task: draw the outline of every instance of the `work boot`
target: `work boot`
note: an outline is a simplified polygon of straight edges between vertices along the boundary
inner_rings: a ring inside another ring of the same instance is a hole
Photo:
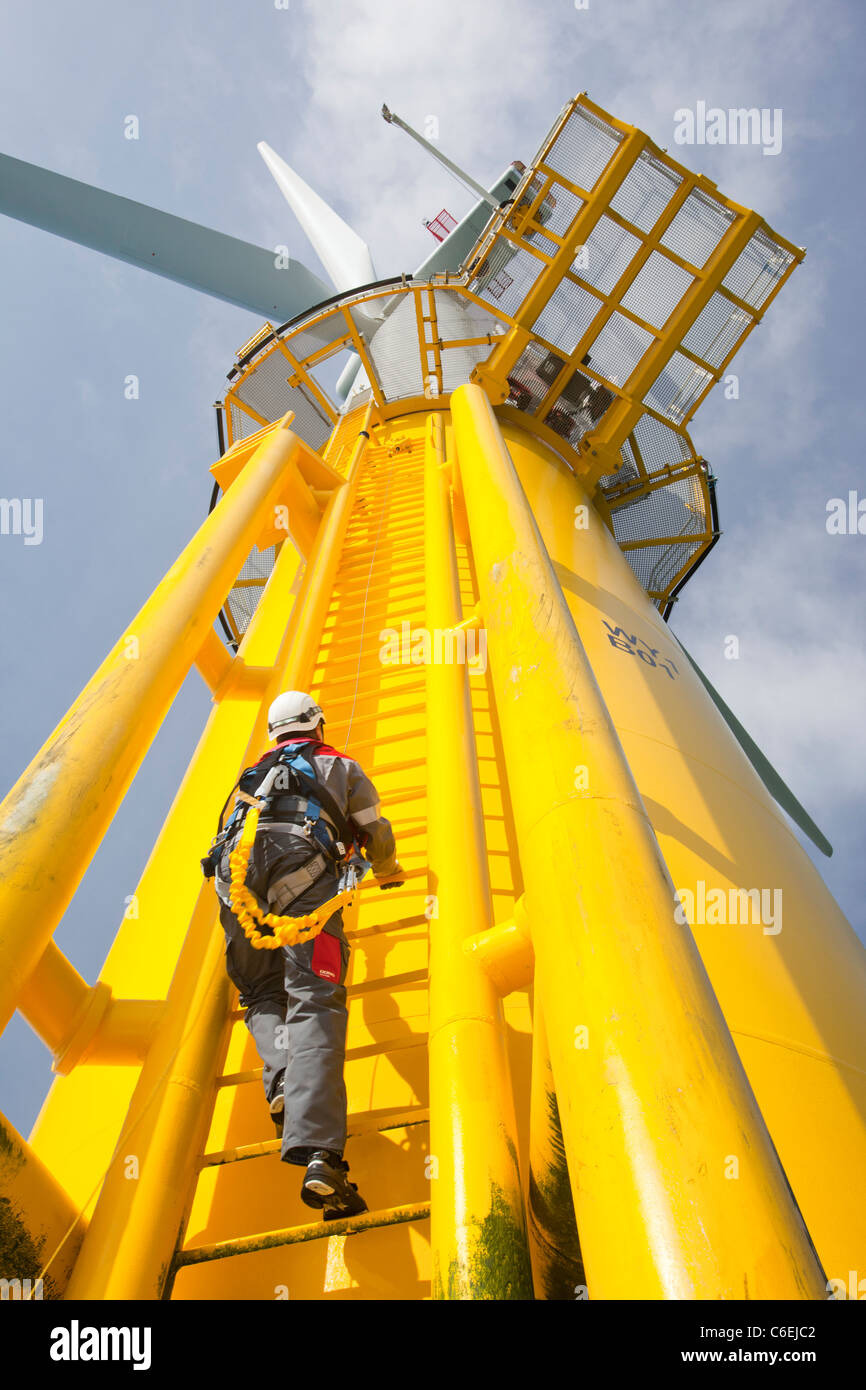
[[[315,1151],[309,1159],[301,1192],[302,1199],[306,1205],[318,1209],[324,1209],[324,1220],[335,1220],[361,1213],[368,1209],[364,1200],[358,1193],[357,1185],[348,1180],[349,1165],[339,1154],[331,1151]]]
[[[284,1121],[285,1103],[282,1091],[270,1103],[269,1108],[270,1114],[275,1126],[278,1137],[282,1138]]]

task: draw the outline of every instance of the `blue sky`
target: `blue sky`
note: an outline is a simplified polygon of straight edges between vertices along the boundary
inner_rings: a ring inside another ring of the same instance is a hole
[[[414,268],[434,246],[421,221],[444,206],[460,216],[472,198],[378,114],[383,101],[417,127],[435,114],[443,149],[486,183],[515,157],[530,160],[563,103],[582,89],[616,116],[637,125],[809,253],[736,360],[740,399],[711,395],[694,421],[693,439],[718,476],[722,539],[680,601],[671,625],[828,835],[837,852],[818,866],[857,931],[866,939],[866,870],[863,853],[866,536],[827,534],[826,502],[866,488],[861,456],[864,427],[863,96],[864,12],[856,0],[729,0],[710,7],[698,0],[543,0],[439,0],[313,0],[163,3],[45,1],[5,11],[0,150],[269,247],[281,245],[323,275],[255,149],[264,138],[366,237],[381,276]],[[0,217],[0,346],[4,399],[0,496],[45,499],[42,544],[0,536],[0,590],[4,595],[0,791],[11,786],[206,513],[216,441],[213,408],[236,350],[258,326],[256,317]],[[209,696],[192,673],[56,936],[86,978],[95,978],[208,711]],[[783,148],[773,157],[756,146],[674,146],[675,113],[700,101],[710,106],[782,109]],[[46,1050],[18,1017],[0,1041],[4,1111],[26,1134],[51,1079]],[[139,400],[123,396],[128,374],[140,377]],[[123,137],[128,115],[139,117],[140,139]],[[727,636],[739,637],[739,660],[724,658]]]

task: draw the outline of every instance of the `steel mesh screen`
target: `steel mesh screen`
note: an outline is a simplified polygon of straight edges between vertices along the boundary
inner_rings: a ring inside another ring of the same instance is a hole
[[[614,385],[623,385],[653,341],[651,334],[646,330],[632,323],[618,312],[614,312],[590,347],[589,352],[589,362],[595,372]]]
[[[502,322],[478,304],[451,291],[438,289],[434,293],[439,338],[443,343],[451,340],[495,335],[502,330]],[[449,393],[468,381],[475,366],[489,356],[492,347],[488,342],[474,345],[443,348],[441,354],[443,392]]]
[[[579,256],[573,273],[605,294],[610,293],[630,263],[641,244],[638,238],[621,228],[606,215],[602,215],[586,240],[584,256]],[[581,265],[582,258],[586,260],[586,266]]]
[[[689,195],[661,239],[661,244],[698,269],[702,269],[735,218],[734,212],[700,190],[695,189]]]
[[[603,306],[599,299],[569,279],[563,279],[533,325],[533,331],[557,347],[563,349],[567,356],[571,354],[586,331]]]
[[[725,287],[754,307],[760,309],[779,282],[794,260],[794,256],[778,244],[760,228],[751,239],[722,282]]]
[[[253,419],[230,399],[229,406],[232,435],[232,440],[236,442],[246,438],[260,430],[263,426]]]
[[[649,539],[654,536],[683,538],[673,542],[666,540],[658,546],[645,546],[623,552],[645,590],[666,591],[695,556],[704,543],[710,523],[706,510],[704,493],[697,478],[689,477],[675,480],[630,504],[613,511],[612,518],[615,538],[619,544]]]
[[[643,399],[644,403],[676,423],[683,422],[697,399],[712,382],[712,375],[678,352],[674,353]]]
[[[652,475],[665,468],[677,465],[694,457],[685,436],[658,420],[654,416],[644,413],[633,430],[633,436],[648,475]]]
[[[570,115],[546,156],[545,162],[578,187],[588,191],[593,188],[622,140],[622,135],[607,123],[581,107],[577,107]]]
[[[558,236],[563,237],[584,205],[582,200],[559,183],[554,183],[536,213],[536,220],[549,231]]]
[[[244,564],[232,589],[227,597],[226,604],[232,623],[239,637],[243,636],[257,606],[265,585],[275,563],[276,553],[275,547],[269,547],[263,551],[255,549],[251,552]]]
[[[494,244],[478,268],[469,288],[481,298],[495,304],[507,314],[514,315],[530,292],[542,271],[546,268],[545,263],[527,251],[518,249],[501,236]],[[502,288],[505,273],[511,282]]]
[[[248,404],[269,422],[278,419],[290,409],[296,414],[292,429],[316,450],[328,439],[333,424],[304,385],[289,387],[287,377],[294,369],[282,352],[278,349],[262,359],[235,389],[238,399]]]
[[[550,381],[541,376],[539,370],[550,355],[549,350],[535,341],[528,343],[507,379],[511,391],[506,402],[532,415],[549,391]]]
[[[717,368],[734,349],[743,335],[754,321],[752,317],[735,305],[721,293],[716,292],[701,313],[683,340],[682,346],[704,360],[711,366]]]
[[[662,164],[648,151],[644,150],[611,201],[610,207],[621,216],[645,232],[649,232],[654,226],[681,183],[681,177]]]
[[[686,271],[657,251],[653,251],[648,259],[622,297],[622,306],[658,329],[662,328],[687,291],[694,282],[694,278]]]
[[[403,297],[372,339],[369,351],[383,393],[389,400],[423,394],[425,385],[419,346],[415,306],[412,295]]]

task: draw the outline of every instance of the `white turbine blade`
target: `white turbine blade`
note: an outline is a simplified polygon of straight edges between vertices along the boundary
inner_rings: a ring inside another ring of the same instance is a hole
[[[278,269],[272,252],[177,216],[0,153],[0,213],[245,309],[278,324],[293,318],[328,297],[328,285],[297,261]]]
[[[368,247],[358,234],[275,153],[267,143],[260,141],[257,147],[280,189],[293,211],[337,290],[348,291],[376,280],[376,274]]]

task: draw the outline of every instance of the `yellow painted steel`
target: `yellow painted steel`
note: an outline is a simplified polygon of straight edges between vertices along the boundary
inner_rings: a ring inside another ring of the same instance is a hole
[[[584,95],[567,105],[510,206],[494,213],[464,274],[361,291],[351,303],[389,313],[391,328],[368,344],[343,299],[280,331],[266,325],[246,344],[224,404],[229,450],[211,469],[225,496],[0,809],[0,986],[4,1019],[17,1004],[53,1052],[57,1076],[28,1142],[13,1136],[17,1211],[46,1283],[67,1296],[99,1299],[524,1298],[625,1298],[824,1298],[827,1278],[846,1278],[866,1249],[866,1215],[858,1195],[866,1165],[866,954],[658,613],[714,534],[707,473],[683,427],[804,253]],[[405,885],[384,894],[366,878],[343,915],[352,950],[346,1071],[350,1168],[371,1210],[325,1229],[299,1201],[300,1170],[280,1163],[256,1054],[225,972],[215,896],[198,869],[229,787],[266,746],[266,708],[287,685],[310,690],[326,710],[326,739],[363,763],[394,826]],[[191,664],[211,689],[213,710],[95,985],[89,987],[51,939],[55,927]],[[371,385],[342,416],[315,373],[332,353],[355,349]],[[261,413],[302,395],[334,428],[321,454]],[[572,263],[577,246],[613,229],[631,248],[613,283]],[[498,254],[522,256],[525,289],[514,304],[486,291],[483,269]],[[657,323],[658,301],[637,293],[638,275],[663,261],[688,287]],[[771,900],[773,920],[720,920],[704,910],[709,894],[730,901]],[[692,198],[716,219],[712,248],[670,234]],[[608,402],[584,430],[561,403],[583,376]],[[681,547],[656,497],[678,497],[694,523]],[[626,364],[605,357],[604,335],[616,315],[618,343],[645,344]],[[240,566],[254,546],[275,548],[268,582]],[[652,394],[676,353],[687,364],[674,396]],[[233,656],[211,627],[231,585],[226,617],[240,644]],[[277,354],[287,382],[262,394],[255,372]],[[617,507],[640,503],[643,528],[617,539]],[[468,635],[488,645],[473,668],[453,659]],[[403,346],[381,347],[404,313]],[[437,631],[452,659],[424,655]]]
[[[534,1279],[538,1297],[556,1301],[583,1300],[589,1298],[578,1235],[546,1031],[539,1001],[535,997],[533,1007],[533,1036],[530,1108],[528,1223]]]
[[[428,1297],[449,1250],[460,1252],[458,1229],[436,1219],[455,1204],[448,1164],[467,1192],[483,1170],[492,1082],[482,1096],[438,1044],[463,1028],[490,1033],[493,1025],[456,1022],[481,977],[504,999],[511,1093],[498,1091],[503,1130],[516,1143],[525,1202],[537,1201],[532,1222],[535,1297],[562,1296],[570,1259],[540,1262],[539,1179],[549,1187],[554,1135],[539,1122],[540,1097],[551,1094],[540,1034],[530,1083],[531,1023],[525,991],[536,958],[539,1008],[552,1017],[554,1069],[565,1131],[574,1137],[576,1102],[568,1083],[591,1051],[573,1047],[575,1025],[614,1028],[601,1002],[646,973],[607,970],[593,995],[563,967],[549,926],[557,869],[523,817],[538,799],[538,759],[525,757],[525,719],[516,753],[508,699],[484,696],[498,658],[518,632],[528,665],[538,637],[513,622],[498,634],[481,604],[492,669],[470,680],[475,753],[469,728],[435,719],[451,705],[430,691],[460,676],[456,668],[382,663],[382,634],[408,624],[447,627],[485,596],[484,556],[502,494],[485,488],[481,533],[472,507],[478,591],[465,542],[457,543],[460,606],[444,559],[431,558],[430,522],[449,530],[443,470],[437,512],[423,496],[432,428],[422,414],[374,428],[366,459],[354,447],[303,577],[294,547],[284,545],[238,654],[219,684],[213,714],[94,992],[106,1007],[70,1071],[56,1080],[30,1141],[30,1151],[58,1177],[78,1211],[88,1211],[107,1172],[68,1296],[153,1298],[171,1281],[174,1298],[333,1297]],[[772,1136],[830,1277],[855,1267],[860,1234],[850,1192],[865,1150],[856,1087],[866,1068],[857,1031],[861,949],[695,679],[682,661],[677,681],[611,645],[607,624],[638,632],[676,662],[677,649],[601,520],[576,532],[573,507],[587,495],[545,443],[507,421],[507,445],[606,697],[676,885],[717,880],[720,852],[738,864],[739,883],[760,882],[766,848],[786,895],[786,927],[777,937],[693,926],[698,945]],[[211,889],[201,885],[197,862],[228,786],[263,747],[266,704],[295,675],[325,703],[330,740],[356,754],[377,782],[407,873],[406,888],[385,894],[364,884],[349,932],[353,947],[347,1077],[351,1169],[377,1219],[313,1240],[295,1177],[277,1158],[261,1094],[257,1060],[224,978]],[[613,1274],[587,1256],[589,1295],[641,1296],[657,1276],[640,1257],[640,1239],[668,1254],[664,1291],[669,1296],[718,1297],[719,1283],[681,1255],[690,1211],[676,1210],[674,1233],[660,1217],[678,1194],[667,1167],[667,1191],[609,1183],[578,1216],[587,1250],[603,1228]],[[644,1032],[645,1048],[629,1073],[628,1138],[641,1162],[665,1141],[665,1125],[675,1113],[700,1165],[718,1151],[717,1131],[691,1110],[686,1084],[663,1119],[642,1121],[637,1087],[659,1079],[649,1056],[684,1056],[688,1036],[662,1047]],[[479,782],[492,908],[466,911],[479,882],[461,832],[442,860],[435,843],[446,835],[442,795]],[[739,1178],[725,1178],[729,1220],[713,1247],[720,1260],[758,1251],[748,1158],[736,1138],[720,1147],[742,1165]],[[100,1039],[112,1012],[137,999],[161,1011],[152,1048],[105,1067]],[[43,1028],[52,1000],[70,1024],[92,994],[53,947],[44,958]],[[748,1273],[750,1295],[766,1287],[797,1297],[796,1270],[766,1267]],[[526,910],[543,877],[546,945],[527,941]],[[824,1156],[828,1137],[848,1178],[827,1185]],[[687,1032],[671,998],[655,991],[665,1026]],[[461,913],[454,937],[436,936],[449,898]],[[47,1253],[49,1278],[68,1259],[73,1233]],[[428,1115],[445,1112],[445,1144],[427,1139]],[[445,865],[438,917],[430,915],[437,859]],[[427,1021],[428,936],[435,982]],[[344,440],[370,421],[357,411]],[[182,1251],[172,1277],[172,1254],[180,1227]],[[820,1275],[807,1287],[815,1298],[824,1294]],[[135,1161],[148,1181],[126,1177]],[[100,1116],[82,1136],[81,1116]],[[447,591],[451,616],[436,617]],[[587,1192],[581,1132],[581,1187]]]
[[[210,516],[132,622],[71,709],[0,806],[0,956],[5,964],[0,979],[0,1027],[14,1010],[22,986],[39,959],[219,609],[226,592],[281,493],[283,468],[300,443],[285,421],[269,431],[240,480]]]
[[[717,890],[729,901],[738,890],[760,890],[783,905],[779,924],[711,915],[689,920],[701,957],[775,1146],[828,1278],[844,1278],[861,1263],[866,1241],[866,1205],[862,1200],[862,1176],[866,1166],[866,952],[780,810],[704,690],[669,629],[646,597],[605,526],[594,518],[587,531],[574,528],[574,507],[588,500],[577,478],[526,430],[507,424],[503,430],[510,454],[629,763],[675,888],[697,895]],[[826,1180],[828,1144],[834,1156],[832,1181]],[[730,1178],[731,1199],[738,1204],[739,1179]]]
[[[493,922],[475,739],[472,724],[468,669],[443,642],[442,659],[427,664],[428,866],[430,901],[430,1139],[431,1151],[433,1296],[439,1298],[531,1299],[532,1285],[516,1140],[516,1125],[502,1009],[493,981],[461,948],[465,938],[487,929]],[[431,415],[426,442],[425,518],[426,614],[428,633],[450,634],[463,619],[446,468],[443,418]]]
[[[209,1108],[226,1034],[230,987],[224,971],[222,934],[214,931],[215,902],[210,884],[199,886],[188,931],[168,995],[165,1021],[142,1071],[69,1288],[69,1298],[160,1298],[168,1278],[178,1231],[210,1120]],[[290,665],[303,650],[308,621],[320,618],[329,592],[324,580],[349,515],[345,499],[353,493],[353,477],[334,494],[323,519],[317,554],[308,567],[303,604],[290,631],[286,629],[284,575],[294,576],[295,566],[289,547],[282,551],[268,586],[269,604],[261,605],[262,622],[250,629],[250,646],[265,636],[268,616],[283,627],[264,701],[256,701],[256,724],[260,730],[269,702],[289,671],[302,677],[305,672]],[[242,665],[249,654],[247,637],[238,654]],[[354,474],[363,449],[363,440],[352,458]],[[128,1178],[131,1162],[137,1180]]]
[[[633,779],[485,393],[469,384],[451,397],[456,443],[484,615],[494,656],[492,668],[511,784],[536,964],[536,989],[549,1027],[551,1055],[589,1290],[595,1298],[820,1297],[826,1282],[689,931],[674,921],[674,890]],[[539,730],[531,758],[522,755],[530,728]],[[739,1156],[736,1183],[725,1172],[732,1156]]]
[[[57,1179],[38,1158],[27,1143],[5,1117],[0,1115],[0,1282],[0,1298],[27,1300],[55,1299],[63,1296],[80,1248],[86,1221]],[[61,1245],[62,1257],[46,1272],[46,1252]]]

